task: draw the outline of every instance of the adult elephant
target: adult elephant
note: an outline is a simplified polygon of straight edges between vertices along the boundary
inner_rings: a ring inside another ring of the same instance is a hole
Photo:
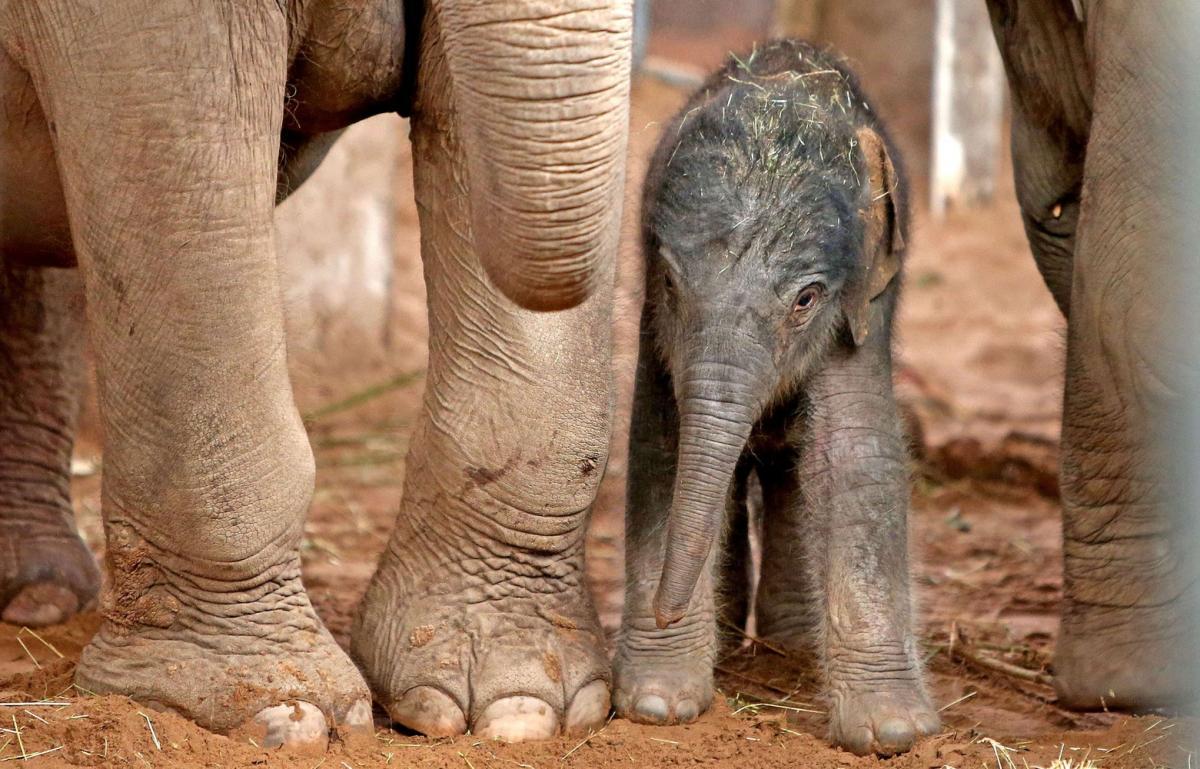
[[[397,527],[360,610],[352,649],[376,696],[399,722],[427,733],[529,738],[595,725],[608,713],[608,668],[582,571],[583,526],[607,457],[610,415],[610,298],[626,146],[631,12],[620,0],[331,0],[0,0],[0,559],[0,609],[8,622],[36,625],[61,620],[89,604],[97,591],[97,573],[71,522],[67,477],[77,390],[79,320],[69,301],[71,274],[47,266],[79,265],[95,352],[105,443],[103,509],[107,546],[103,623],[77,666],[78,684],[180,712],[211,730],[263,729],[268,743],[322,741],[334,725],[370,725],[368,684],[316,617],[300,580],[298,545],[313,487],[314,461],[289,385],[272,217],[275,201],[313,169],[341,127],[377,112],[410,111],[431,331],[427,394],[415,432]]]
[[[1074,708],[1141,708],[1177,704],[1193,695],[1196,644],[1191,623],[1197,609],[1197,562],[1191,549],[1194,513],[1168,492],[1169,457],[1162,453],[1163,427],[1180,412],[1185,371],[1196,365],[1181,349],[1195,329],[1177,329],[1163,323],[1165,308],[1186,301],[1168,267],[1172,253],[1189,253],[1172,233],[1188,213],[1179,204],[1181,149],[1170,133],[1181,117],[1183,78],[1194,76],[1197,62],[1185,59],[1179,3],[1124,0],[987,0],[994,30],[1005,63],[1013,97],[1013,153],[1019,202],[1033,252],[1048,287],[1068,321],[1061,476],[1064,522],[1064,611],[1054,666],[1059,700]]]

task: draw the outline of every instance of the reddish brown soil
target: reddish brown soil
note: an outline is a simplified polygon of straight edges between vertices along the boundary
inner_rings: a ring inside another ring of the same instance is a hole
[[[1046,679],[1061,592],[1060,531],[1054,480],[1061,359],[1061,321],[1034,269],[1008,195],[998,206],[935,224],[920,218],[908,267],[908,283],[900,323],[898,384],[922,437],[917,448],[926,460],[914,464],[912,545],[931,688],[946,723],[943,733],[922,742],[912,753],[882,762],[897,767],[1079,767],[1091,762],[1102,768],[1192,766],[1190,723],[1165,717],[1070,713],[1058,707]],[[0,762],[30,757],[35,766],[282,767],[577,767],[712,765],[718,767],[865,767],[881,763],[830,748],[823,739],[822,705],[807,661],[758,644],[732,648],[719,664],[720,695],[711,711],[689,727],[651,728],[615,719],[593,736],[519,745],[496,744],[471,737],[435,741],[391,730],[380,718],[376,735],[350,744],[335,742],[323,757],[261,750],[249,742],[210,734],[175,716],[146,710],[121,697],[92,697],[71,687],[73,666],[99,619],[89,614],[36,636],[17,627],[0,626]],[[400,493],[408,431],[419,405],[420,378],[361,406],[314,421],[311,430],[321,472],[303,546],[304,577],[317,609],[340,641],[345,644],[352,614],[388,534]],[[625,468],[620,420],[614,456],[598,507],[589,558],[606,626],[614,627],[619,613],[620,507]],[[632,190],[662,120],[680,104],[683,95],[647,81],[637,87],[633,120]],[[622,410],[627,409],[638,276],[627,244],[620,287],[617,357]],[[76,478],[75,497],[83,535],[100,552],[99,477],[93,472]],[[415,284],[396,314],[421,328],[420,286]],[[963,658],[1001,661],[1026,672],[1021,678]],[[322,389],[301,387],[310,411],[322,403]],[[98,461],[94,440],[82,442],[81,459]],[[66,705],[15,705],[47,699]],[[409,209],[402,220],[416,226]]]

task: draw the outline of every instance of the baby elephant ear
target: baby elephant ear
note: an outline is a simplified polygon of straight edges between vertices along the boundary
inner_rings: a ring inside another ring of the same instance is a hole
[[[864,158],[869,180],[869,197],[859,214],[863,224],[864,235],[861,270],[844,300],[844,310],[855,345],[861,347],[870,331],[870,302],[882,293],[900,269],[900,258],[904,245],[896,191],[899,180],[882,138],[871,128],[864,126],[856,131],[857,144]]]

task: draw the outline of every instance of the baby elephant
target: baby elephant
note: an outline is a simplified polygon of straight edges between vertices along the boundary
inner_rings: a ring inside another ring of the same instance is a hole
[[[615,664],[617,711],[636,721],[664,724],[694,720],[712,701],[718,613],[715,570],[726,561],[717,551],[725,521],[744,520],[747,479],[754,472],[762,485],[764,515],[761,581],[755,608],[760,635],[786,645],[812,644],[824,663],[832,741],[857,753],[897,754],[939,726],[924,687],[913,629],[906,547],[908,487],[905,441],[892,392],[890,343],[907,219],[894,152],[853,76],[839,58],[801,42],[784,40],[732,61],[708,80],[664,133],[650,167],[644,195],[643,244],[648,266],[630,450],[627,525],[627,592],[623,631]],[[742,606],[733,623],[745,621],[746,598],[729,595],[725,608]]]

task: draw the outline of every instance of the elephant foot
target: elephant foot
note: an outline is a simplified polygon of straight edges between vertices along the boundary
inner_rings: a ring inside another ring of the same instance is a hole
[[[1063,619],[1054,659],[1054,683],[1060,705],[1077,710],[1111,709],[1139,711],[1180,706],[1194,701],[1196,677],[1193,673],[1195,642],[1188,632],[1188,618],[1195,616],[1179,604],[1148,607],[1087,607],[1070,603]]]
[[[198,591],[197,583],[154,587],[118,611],[106,604],[104,624],[84,651],[76,671],[76,684],[88,692],[123,694],[151,708],[173,711],[213,732],[251,739],[260,746],[323,751],[332,733],[343,736],[372,730],[371,698],[363,678],[314,613],[300,583],[298,563],[253,589],[239,583],[237,592]]]
[[[75,532],[63,524],[60,532],[32,534],[16,523],[6,523],[0,519],[0,619],[14,625],[38,627],[64,622],[77,613],[93,607],[99,588],[99,573],[94,556]]]
[[[415,579],[399,565],[414,562],[397,551],[394,541],[365,597],[352,636],[352,653],[364,671],[375,695],[395,722],[432,737],[468,733],[509,742],[549,738],[564,733],[584,733],[603,724],[610,710],[608,672],[602,632],[579,569],[563,564],[577,559],[547,559],[544,565],[530,553],[513,559],[489,557]]]
[[[641,661],[623,650],[614,661],[614,705],[618,715],[634,722],[656,725],[670,725],[693,722],[710,707],[714,693],[712,667],[708,655],[698,655],[700,659],[684,654],[671,658],[658,657]]]
[[[938,717],[925,695],[918,687],[897,685],[892,688],[874,687],[870,691],[850,692],[834,695],[830,715],[830,739],[832,743],[858,755],[874,754],[887,756],[909,751],[919,738],[937,732],[940,724]]]

